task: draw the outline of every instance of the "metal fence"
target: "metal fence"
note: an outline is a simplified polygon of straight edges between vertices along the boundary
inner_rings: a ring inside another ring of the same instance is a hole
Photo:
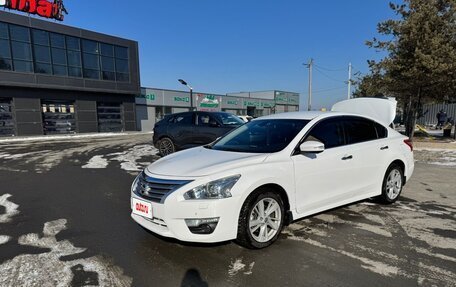
[[[440,104],[424,105],[423,108],[423,116],[417,120],[417,123],[423,125],[429,126],[436,125],[437,123],[437,119],[436,115],[440,110],[444,110],[447,114],[448,118],[452,118],[454,122],[455,119],[456,121],[456,103],[452,104]]]

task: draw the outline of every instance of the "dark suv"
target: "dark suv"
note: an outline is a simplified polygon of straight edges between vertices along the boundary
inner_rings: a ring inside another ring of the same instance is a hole
[[[244,122],[236,116],[225,112],[185,112],[165,116],[164,119],[156,123],[154,128],[153,143],[155,147],[159,150],[160,155],[165,156],[179,150],[185,149],[210,143],[234,129],[244,124]]]

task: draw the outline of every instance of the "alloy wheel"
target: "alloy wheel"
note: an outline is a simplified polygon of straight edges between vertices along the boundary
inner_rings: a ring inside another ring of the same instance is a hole
[[[272,239],[277,233],[280,229],[281,220],[282,214],[281,209],[279,203],[275,199],[271,198],[263,198],[255,205],[250,214],[249,219],[249,230],[252,237],[258,242],[264,243]]]

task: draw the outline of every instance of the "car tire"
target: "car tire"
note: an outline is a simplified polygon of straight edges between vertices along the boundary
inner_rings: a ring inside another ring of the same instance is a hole
[[[277,240],[280,234],[284,224],[285,212],[282,198],[275,192],[269,189],[261,188],[250,195],[244,203],[240,212],[240,215],[238,223],[238,233],[236,242],[240,245],[250,249],[259,249],[267,247]],[[269,215],[265,213],[273,211]],[[262,208],[263,214],[259,213]]]
[[[397,201],[402,191],[404,183],[404,174],[403,170],[401,166],[397,164],[390,165],[385,174],[382,185],[382,194],[376,198],[378,201],[384,204],[391,204]]]
[[[166,137],[165,137],[161,139],[160,139],[157,144],[157,147],[161,156],[165,156],[175,152],[176,151],[176,147],[172,140],[170,138]]]

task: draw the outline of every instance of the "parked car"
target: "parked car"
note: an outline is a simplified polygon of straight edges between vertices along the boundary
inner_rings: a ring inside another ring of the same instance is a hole
[[[187,112],[168,115],[162,120],[155,124],[154,130],[153,141],[154,146],[159,150],[160,155],[165,156],[180,150],[203,145],[210,143],[243,124],[244,122],[234,115],[223,112],[201,112]]]
[[[244,115],[239,115],[238,117],[244,122],[246,123],[251,121],[252,119],[253,121],[253,117],[252,116]]]
[[[143,227],[159,235],[184,241],[210,243],[236,239],[239,244],[248,248],[263,248],[273,243],[278,237],[283,227],[292,221],[367,198],[374,198],[389,205],[397,200],[405,183],[409,180],[414,170],[413,147],[409,139],[389,127],[393,119],[388,111],[393,104],[383,99],[366,99],[371,102],[352,100],[352,106],[338,106],[339,112],[300,112],[276,114],[256,119],[242,126],[211,144],[179,152],[156,161],[139,174],[133,183],[131,191],[132,219]],[[365,113],[350,113],[360,106],[366,106]]]

